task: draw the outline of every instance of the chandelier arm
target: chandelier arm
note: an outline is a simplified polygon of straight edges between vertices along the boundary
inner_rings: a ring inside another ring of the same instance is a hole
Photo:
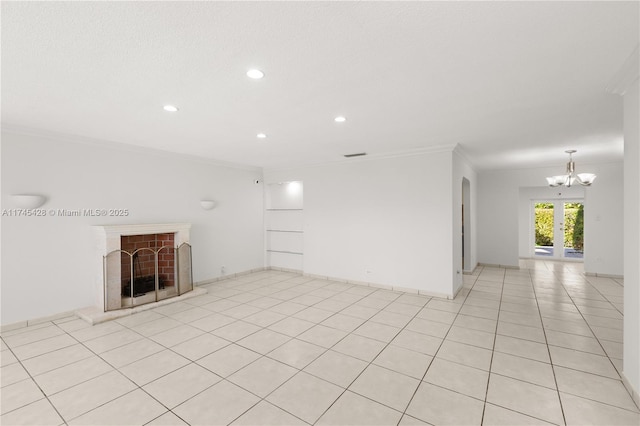
[[[569,188],[576,182],[583,186],[591,186],[597,175],[590,173],[583,173],[585,180],[582,179],[576,172],[575,163],[572,158],[572,154],[578,151],[574,150],[567,150],[565,151],[569,156],[569,160],[566,164],[566,171],[565,175],[555,176],[546,178],[550,187],[556,187],[564,185]]]
[[[577,175],[576,180],[580,185],[585,186],[590,186],[591,184],[591,182],[585,182],[581,180],[579,176],[578,177]]]

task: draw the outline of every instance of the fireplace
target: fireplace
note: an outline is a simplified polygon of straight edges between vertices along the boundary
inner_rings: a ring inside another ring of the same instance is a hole
[[[193,289],[191,270],[191,247],[189,243],[190,224],[146,224],[142,225],[117,225],[96,227],[98,236],[98,249],[102,256],[102,263],[98,305],[104,307],[104,312],[128,308],[159,301],[181,295]]]
[[[159,289],[171,289],[175,291],[175,261],[174,244],[175,236],[174,233],[152,234],[121,236],[121,273],[122,297],[138,297],[155,290],[157,277]],[[158,264],[156,269],[156,255]]]

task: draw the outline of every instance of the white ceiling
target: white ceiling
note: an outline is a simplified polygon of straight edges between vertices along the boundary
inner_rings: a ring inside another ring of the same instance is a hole
[[[622,157],[622,100],[604,89],[639,42],[639,2],[79,2],[2,2],[2,124],[100,139],[268,168],[343,161],[342,155],[361,151],[377,155],[426,150],[459,143],[479,170],[565,164],[564,149],[577,148],[576,162],[619,161]],[[250,80],[244,73],[255,66],[266,74],[262,80]],[[181,108],[178,113],[166,113],[161,107],[168,102]],[[333,122],[335,115],[346,115],[347,123]],[[255,137],[259,131],[269,135],[264,142]]]

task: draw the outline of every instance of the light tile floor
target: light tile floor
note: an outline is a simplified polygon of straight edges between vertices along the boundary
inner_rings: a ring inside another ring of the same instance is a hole
[[[579,264],[523,260],[520,270],[485,267],[466,277],[462,292],[452,301],[310,278],[282,271],[263,271],[207,285],[208,294],[92,327],[72,317],[1,334],[1,425],[100,425],[197,425],[305,425],[415,425],[618,424],[639,425],[639,413],[618,376],[622,365],[622,281],[606,278],[584,277]]]

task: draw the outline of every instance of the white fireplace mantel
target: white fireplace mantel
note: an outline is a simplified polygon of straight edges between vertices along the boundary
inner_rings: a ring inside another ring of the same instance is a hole
[[[189,242],[189,232],[191,228],[191,223],[140,223],[142,224],[122,225],[98,225],[93,227],[97,230],[99,247],[103,245],[106,250],[103,254],[104,256],[114,250],[120,250],[120,237],[130,235],[162,234],[175,233],[177,238],[175,243],[178,245]],[[105,243],[112,238],[117,238],[117,244],[115,239],[111,244],[100,244],[101,242]]]

